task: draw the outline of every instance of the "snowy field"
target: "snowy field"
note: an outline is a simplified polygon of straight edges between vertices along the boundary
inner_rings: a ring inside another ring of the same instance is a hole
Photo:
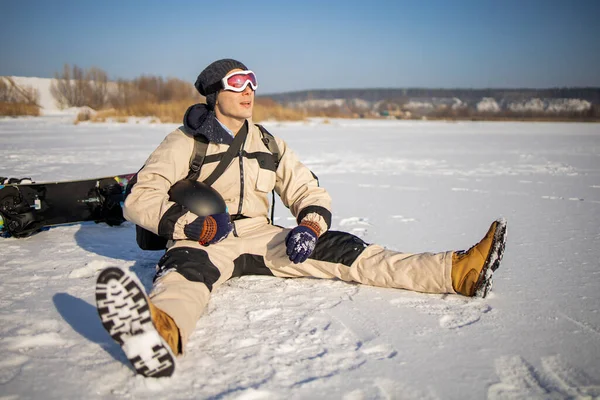
[[[131,223],[116,227],[90,223],[54,228],[25,239],[0,239],[0,399],[92,399],[121,398],[196,399],[562,399],[600,397],[600,124],[426,122],[336,120],[305,123],[265,124],[271,132],[285,139],[320,179],[334,199],[333,229],[349,231],[365,239],[406,253],[466,249],[479,240],[496,217],[508,219],[508,241],[504,260],[494,279],[494,292],[486,299],[470,299],[456,295],[430,295],[312,279],[280,279],[269,277],[234,278],[215,292],[172,378],[158,380],[135,377],[120,348],[102,328],[94,306],[94,283],[99,270],[111,264],[132,269],[149,289],[160,252],[143,252],[137,248]],[[175,125],[127,124],[71,124],[72,117],[56,115],[37,118],[0,119],[0,176],[32,177],[36,182],[96,177],[137,171],[151,151]],[[294,226],[293,217],[278,203],[276,224]]]

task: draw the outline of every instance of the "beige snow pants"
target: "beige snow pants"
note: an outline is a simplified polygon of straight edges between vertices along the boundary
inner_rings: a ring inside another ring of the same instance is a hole
[[[328,232],[319,239],[316,250],[306,262],[294,265],[286,254],[285,238],[290,229],[270,225],[264,216],[234,221],[235,230],[222,242],[205,247],[195,242],[186,240],[176,241],[159,262],[157,275],[150,297],[152,302],[174,319],[180,331],[183,350],[209,300],[210,292],[232,277],[251,274],[272,275],[278,277],[311,277],[341,280],[382,287],[397,288],[428,293],[454,293],[451,277],[452,252],[411,254],[388,250],[378,245],[368,245],[350,234],[339,232]]]

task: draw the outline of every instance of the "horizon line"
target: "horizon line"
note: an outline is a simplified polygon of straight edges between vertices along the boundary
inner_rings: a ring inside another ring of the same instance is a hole
[[[337,88],[315,88],[262,93],[257,93],[256,96],[265,96],[300,93],[314,91],[346,91],[363,90],[367,91],[374,90],[437,90],[446,91],[459,90],[474,91],[497,90],[518,91],[516,90],[531,91],[560,90],[600,90],[600,86],[567,86],[531,87],[481,87],[436,87],[414,86],[412,87],[359,87]],[[1,75],[0,78],[4,77],[15,78],[30,78],[54,80],[58,78],[52,77],[53,78],[34,76],[6,75]],[[180,80],[186,82],[180,78],[174,78]],[[110,79],[109,82],[116,82]]]

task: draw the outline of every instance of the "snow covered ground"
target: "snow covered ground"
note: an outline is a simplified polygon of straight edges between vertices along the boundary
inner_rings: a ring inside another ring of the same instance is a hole
[[[216,291],[172,378],[158,380],[135,377],[120,349],[102,328],[94,306],[94,282],[99,270],[112,264],[132,269],[149,289],[159,253],[138,250],[132,224],[113,227],[93,223],[54,228],[25,239],[0,239],[0,398],[89,399],[111,398],[212,399],[471,399],[588,398],[600,395],[600,124],[470,123],[334,120],[330,122],[265,124],[271,132],[286,139],[317,175],[334,199],[333,229],[350,231],[366,240],[408,253],[467,248],[479,240],[495,217],[504,216],[509,224],[507,251],[489,298],[474,300],[455,295],[430,295],[320,280],[247,277],[233,279]],[[0,176],[31,176],[36,182],[104,176],[136,171],[150,152],[175,125],[126,124],[71,124],[72,118],[58,115],[36,118],[0,119]],[[276,223],[291,227],[295,221],[279,203]]]

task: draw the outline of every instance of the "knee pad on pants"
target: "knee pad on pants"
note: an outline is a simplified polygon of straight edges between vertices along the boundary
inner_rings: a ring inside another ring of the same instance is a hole
[[[358,257],[368,245],[361,239],[356,236],[346,232],[336,231],[327,231],[317,241],[315,249],[309,258],[316,260],[342,264],[349,267]]]
[[[238,277],[246,275],[268,275],[273,276],[272,272],[265,264],[263,256],[248,254],[243,254],[234,260],[234,270],[231,278]]]
[[[201,282],[205,284],[211,292],[214,284],[220,278],[221,274],[219,270],[210,260],[206,251],[200,249],[185,247],[179,247],[172,250],[167,251],[159,261],[158,266],[158,270],[155,279],[172,270],[174,270],[190,281]]]

